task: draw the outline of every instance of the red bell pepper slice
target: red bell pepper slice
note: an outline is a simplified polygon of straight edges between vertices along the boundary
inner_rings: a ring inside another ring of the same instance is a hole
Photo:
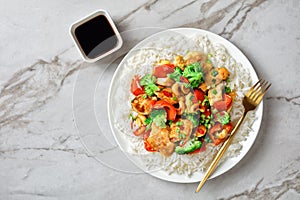
[[[153,75],[157,77],[158,78],[165,78],[168,76],[166,75],[174,72],[174,68],[175,68],[173,64],[163,64],[165,65],[160,65],[155,67],[154,70]]]
[[[227,107],[225,101],[221,100],[222,101],[218,101],[214,103],[214,107],[219,111],[226,111],[227,109]]]
[[[224,94],[225,104],[226,102],[226,106],[228,109],[231,105],[232,101],[232,97],[226,94]]]
[[[224,129],[229,133],[232,131],[233,127],[232,123],[230,121],[230,123],[223,125],[223,129]]]
[[[138,75],[135,75],[131,82],[131,93],[135,95],[136,96],[141,95],[139,94],[143,94],[145,93],[144,89],[140,84],[140,79]]]
[[[162,91],[165,96],[168,97],[172,97],[172,93],[171,93],[167,91],[164,90]]]
[[[152,109],[157,101],[155,100],[150,100],[150,106]]]
[[[167,119],[170,120],[174,121],[176,118],[176,114],[177,112],[175,107],[169,103],[163,100],[161,100],[157,101],[154,105],[154,108],[165,108],[165,109],[167,113]]]
[[[201,102],[205,99],[205,95],[203,91],[202,93],[202,91],[198,89],[194,89],[194,96],[193,103],[196,103]]]
[[[192,155],[196,154],[200,152],[201,152],[201,151],[202,145],[201,148],[199,148],[187,154]],[[203,143],[202,144],[203,146]]]
[[[225,111],[229,108],[230,108],[232,102],[232,98],[229,95],[225,94],[224,96],[224,100],[221,100],[214,103],[214,107],[219,111]]]

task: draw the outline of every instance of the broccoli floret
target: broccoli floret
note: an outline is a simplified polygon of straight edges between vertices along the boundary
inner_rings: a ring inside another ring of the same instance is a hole
[[[165,110],[166,109],[154,109],[150,114],[149,118],[151,119],[151,122],[153,122],[158,126],[164,128],[166,128],[166,124],[167,120],[166,121],[167,115],[167,114]]]
[[[197,140],[192,139],[188,141],[183,147],[179,146],[176,147],[175,150],[176,153],[182,155],[180,154],[185,154],[190,153],[196,150],[197,149],[201,148],[202,144],[202,142],[201,141],[197,141]]]
[[[148,74],[147,74],[143,76],[140,81],[140,85],[143,86],[149,85],[149,84],[157,82],[156,81],[156,77],[152,75]]]
[[[154,92],[159,90],[159,88],[156,84],[155,86],[156,78],[156,77],[152,75],[148,74],[147,74],[141,78],[140,83],[141,86],[144,86],[145,91],[147,95],[152,96],[154,95]]]
[[[152,110],[149,116],[145,121],[146,126],[146,130],[148,130],[150,129],[153,122],[158,126],[163,127],[161,128],[166,128],[166,124],[167,120],[166,121],[167,114],[165,110],[166,109],[155,109],[153,110]]]
[[[229,123],[231,119],[229,114],[225,111],[224,111],[220,113],[217,113],[216,116],[216,120],[224,125]]]
[[[197,127],[199,125],[200,121],[200,113],[198,112],[194,112],[196,113],[192,113],[184,114],[183,117],[191,121],[193,125],[193,127]]]
[[[199,62],[197,62],[192,64],[191,64],[186,67],[183,72],[183,76],[187,78],[190,83],[190,84],[193,88],[197,87],[204,81],[203,76],[204,78],[204,74]]]
[[[173,79],[177,82],[180,82],[180,78],[182,75],[182,70],[178,67],[176,67],[173,73],[168,74],[167,76],[172,79]]]
[[[150,96],[153,96],[155,91],[159,91],[159,87],[157,86],[153,83],[152,82],[151,84],[144,86],[146,94]]]

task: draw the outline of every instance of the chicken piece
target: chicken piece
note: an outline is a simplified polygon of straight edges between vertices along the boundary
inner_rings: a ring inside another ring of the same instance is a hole
[[[159,152],[166,157],[168,157],[172,155],[175,149],[175,144],[171,142],[168,142],[167,144],[159,149]]]
[[[186,137],[187,141],[190,137],[192,132],[193,124],[190,120],[184,119],[185,120],[181,120],[183,121],[183,125],[184,129],[182,131],[183,134],[187,136]]]
[[[166,78],[157,78],[156,81],[157,84],[160,85],[168,87],[172,86],[175,82],[174,80],[168,77]]]
[[[171,128],[170,135],[169,134],[170,139],[172,142],[176,142],[180,140],[180,136],[179,138],[180,132],[180,126],[177,126],[176,123],[172,123],[170,127]],[[182,120],[178,121],[179,122]]]
[[[201,68],[202,66],[203,71],[205,74],[209,72],[213,67],[211,63],[207,62],[207,56],[206,56],[201,52],[191,51],[193,52],[189,52],[184,58],[186,61],[186,65],[192,64],[196,62],[200,62]]]
[[[204,74],[208,73],[213,67],[211,63],[204,62],[206,63],[201,63],[202,68],[204,73],[206,73]]]
[[[215,88],[211,88],[208,92],[208,98],[210,105],[213,105],[214,103],[223,99],[224,85],[225,84],[222,83],[218,84]]]
[[[166,128],[163,128],[159,127],[154,123],[152,123],[150,135],[147,139],[147,141],[153,148],[158,150],[161,154],[167,157],[171,156],[174,151],[175,147],[175,144],[170,141],[169,136],[170,131]]]
[[[180,119],[177,123],[173,123],[171,126],[171,129],[169,137],[172,142],[176,142],[181,140],[185,140],[185,141],[189,139],[192,132],[193,125],[191,121],[186,119]]]
[[[228,70],[226,68],[222,67],[223,68],[214,68],[209,71],[206,73],[204,78],[207,85],[209,86],[214,84],[216,85],[220,83],[221,81],[226,80],[227,80],[230,74]]]
[[[184,55],[184,60],[186,60],[186,65],[192,64],[196,62],[201,62],[205,56],[204,55],[202,52],[194,51],[190,51],[190,53],[189,51],[185,57]]]
[[[146,100],[143,96],[143,94],[137,96],[132,100],[131,104],[134,111],[141,115],[148,115],[150,113],[151,109],[151,105],[152,99],[150,98],[146,98]]]
[[[214,69],[212,69],[206,74],[204,78],[205,82],[207,85],[208,86],[216,85],[220,83],[222,81],[222,77],[221,75],[215,67]]]
[[[185,107],[186,105],[185,113],[195,113],[198,109],[199,111],[199,103],[196,103],[193,101],[194,97],[193,93],[190,93],[186,95],[185,98]]]

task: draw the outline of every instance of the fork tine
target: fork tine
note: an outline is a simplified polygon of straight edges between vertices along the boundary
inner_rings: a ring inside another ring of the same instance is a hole
[[[269,88],[270,88],[272,84],[270,82],[269,85],[265,88],[264,93],[266,93]]]
[[[250,98],[255,99],[261,94],[263,89],[266,85],[268,82],[264,80],[262,80],[260,84],[260,88],[259,86],[253,93]]]
[[[253,91],[256,87],[256,85],[257,87],[262,79],[258,79],[260,80],[254,84],[247,93],[246,96],[251,97],[249,96],[254,93],[252,93]]]
[[[253,98],[257,93],[261,87],[260,87],[262,83],[263,85],[264,81],[263,79],[260,79],[249,91],[247,94],[247,95],[249,98]]]
[[[254,100],[258,105],[266,93],[268,89],[269,89],[272,84],[267,82],[269,84],[267,86],[259,96],[255,99]]]

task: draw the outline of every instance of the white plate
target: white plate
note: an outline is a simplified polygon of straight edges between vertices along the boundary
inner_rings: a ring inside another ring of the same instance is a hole
[[[234,45],[227,40],[213,33],[204,30],[191,28],[177,28],[157,33],[147,38],[134,47],[125,57],[121,62],[115,72],[109,89],[108,102],[108,113],[110,126],[114,135],[114,137],[120,148],[131,161],[143,170],[153,176],[168,181],[182,183],[187,183],[200,182],[205,173],[195,172],[192,176],[180,175],[175,173],[169,174],[162,170],[148,171],[141,160],[129,153],[131,147],[126,138],[126,134],[131,135],[133,133],[128,133],[121,127],[116,126],[115,122],[121,120],[121,113],[115,114],[117,106],[124,105],[128,106],[130,98],[128,98],[128,102],[121,102],[116,99],[119,93],[130,93],[130,88],[128,87],[126,91],[120,86],[120,81],[124,75],[125,62],[133,56],[136,51],[158,38],[170,37],[172,35],[182,35],[188,37],[196,34],[206,36],[212,43],[223,45],[231,56],[232,57],[245,68],[249,71],[252,81],[254,82],[258,81],[257,75],[251,64],[244,54]],[[230,158],[221,164],[215,171],[210,178],[216,177],[224,173],[236,165],[246,154],[254,143],[260,127],[262,119],[263,107],[263,101],[256,111],[255,115],[256,119],[251,128],[252,130],[246,140],[241,143],[243,147],[238,156]]]

